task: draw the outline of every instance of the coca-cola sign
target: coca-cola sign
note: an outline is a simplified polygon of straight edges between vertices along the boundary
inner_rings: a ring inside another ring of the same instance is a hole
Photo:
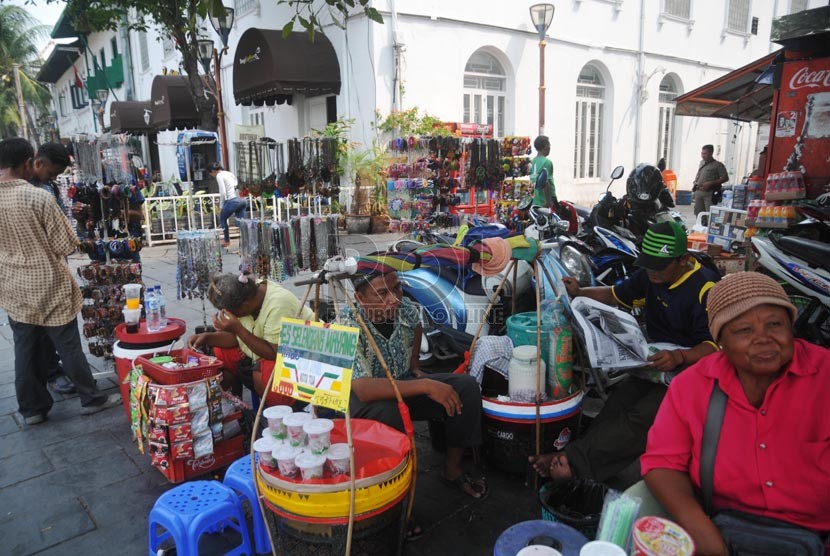
[[[806,88],[830,88],[830,70],[824,69],[819,69],[811,71],[807,65],[797,70],[789,80],[789,90],[796,90]]]

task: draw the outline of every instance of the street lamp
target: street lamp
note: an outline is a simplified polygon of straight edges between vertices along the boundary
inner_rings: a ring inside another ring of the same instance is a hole
[[[221,53],[217,51],[212,40],[206,39],[199,40],[197,44],[199,52],[199,57],[206,74],[209,74],[210,59],[213,59],[213,74],[215,85],[215,94],[218,110],[217,114],[223,165],[228,166],[228,152],[226,132],[224,120],[224,111],[221,82],[221,63],[222,55],[227,51],[229,34],[234,22],[234,9],[223,6],[224,11],[222,15],[211,13],[209,18],[215,31],[220,37],[223,46]]]
[[[96,96],[98,103],[98,110],[100,122],[101,133],[103,134],[105,128],[104,121],[104,115],[106,103],[109,93],[109,89],[98,89],[96,92]]]
[[[234,9],[226,7],[224,7],[225,13],[224,15],[218,15],[210,14],[210,21],[216,33],[219,34],[223,45],[223,51],[227,49],[229,34],[234,22]]]
[[[552,4],[543,3],[533,5],[529,8],[531,19],[539,37],[540,59],[539,88],[539,135],[544,134],[545,114],[545,95],[544,72],[544,50],[546,45],[545,40],[546,33],[553,19],[555,8]]]

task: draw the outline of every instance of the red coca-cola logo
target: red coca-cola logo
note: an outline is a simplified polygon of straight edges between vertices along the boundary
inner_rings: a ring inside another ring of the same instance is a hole
[[[806,65],[795,72],[792,76],[789,82],[789,86],[790,90],[795,90],[803,88],[814,88],[819,87],[826,88],[830,87],[830,70],[819,70],[811,71]]]

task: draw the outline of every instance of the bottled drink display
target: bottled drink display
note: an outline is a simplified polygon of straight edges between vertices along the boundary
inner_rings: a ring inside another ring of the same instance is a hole
[[[160,285],[155,285],[155,297],[157,301],[159,306],[160,322],[159,327],[164,328],[168,325],[168,321],[166,313],[166,301],[163,295]]]
[[[161,319],[159,303],[155,293],[155,289],[153,288],[148,290],[145,296],[146,320],[146,325],[148,332],[156,332],[161,329]]]

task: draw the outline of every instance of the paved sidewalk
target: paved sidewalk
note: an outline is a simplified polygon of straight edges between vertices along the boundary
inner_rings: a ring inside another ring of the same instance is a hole
[[[171,486],[131,442],[129,426],[121,406],[90,416],[80,416],[77,396],[55,396],[55,404],[45,424],[26,427],[16,410],[11,329],[0,324],[0,525],[1,553],[15,556],[32,554],[63,555],[147,555],[147,517],[156,498]],[[523,477],[510,477],[485,468],[492,495],[485,501],[475,501],[440,481],[443,456],[432,451],[425,425],[418,428],[419,469],[415,510],[416,521],[426,530],[422,539],[406,545],[406,555],[489,555],[499,534],[513,523],[540,516],[535,491],[525,486]],[[168,315],[187,320],[189,334],[204,321],[201,301],[176,300],[176,245],[147,248],[142,253],[144,282],[148,285],[161,284],[168,300]],[[344,247],[363,254],[385,247],[397,235],[344,237]],[[108,392],[117,391],[113,364],[88,356],[100,387]],[[238,256],[227,254],[222,258],[225,272],[238,269]],[[86,262],[85,257],[73,256],[70,262],[73,269]],[[205,554],[222,553],[216,546],[205,549]],[[6,315],[0,311],[0,323],[6,323]],[[305,288],[292,287],[300,295]],[[214,313],[208,302],[208,317]]]

